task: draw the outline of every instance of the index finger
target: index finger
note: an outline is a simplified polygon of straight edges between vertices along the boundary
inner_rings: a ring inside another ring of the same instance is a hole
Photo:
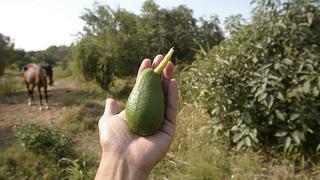
[[[138,71],[138,75],[145,69],[152,67],[151,66],[151,60],[149,59],[144,59],[141,64]]]
[[[177,111],[178,107],[178,91],[177,82],[175,79],[171,79],[168,84],[168,90],[166,98],[166,119],[172,123],[173,124],[175,124],[176,120]]]
[[[174,75],[174,66],[172,62],[170,60],[163,71],[163,76],[162,74],[163,79],[162,82],[163,80],[162,84],[165,95],[167,95],[168,90],[168,86],[171,79],[173,79]]]

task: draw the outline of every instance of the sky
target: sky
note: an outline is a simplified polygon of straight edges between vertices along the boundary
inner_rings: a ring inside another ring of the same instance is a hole
[[[16,48],[24,49],[28,51],[33,50],[41,50],[45,49],[51,45],[69,45],[76,40],[76,34],[82,30],[84,23],[79,17],[85,12],[84,9],[87,8],[92,9],[94,3],[96,2],[104,4],[107,4],[113,8],[121,7],[137,14],[139,14],[144,0],[0,0],[0,33],[10,37],[14,42]],[[249,19],[252,7],[250,5],[251,0],[166,0],[153,0],[162,8],[171,8],[183,4],[194,11],[194,16],[198,18],[202,16],[207,17],[211,15],[218,15],[222,23],[228,15],[238,14],[242,14],[244,18]]]

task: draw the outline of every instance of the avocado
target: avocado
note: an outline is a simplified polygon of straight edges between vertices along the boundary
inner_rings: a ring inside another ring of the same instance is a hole
[[[125,112],[126,112],[127,124],[130,130],[134,133],[140,136],[148,136],[153,134],[157,132],[161,126],[163,122],[165,113],[165,99],[162,87],[161,76],[162,71],[170,59],[173,53],[173,48],[171,48],[169,52],[161,62],[156,69],[148,68],[146,69],[139,75],[127,101]]]

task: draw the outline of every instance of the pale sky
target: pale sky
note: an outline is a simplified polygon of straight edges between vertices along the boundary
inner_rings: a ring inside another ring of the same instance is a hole
[[[75,35],[82,30],[84,23],[79,17],[84,13],[84,8],[92,8],[94,3],[97,2],[110,5],[113,8],[121,7],[137,14],[139,13],[144,0],[70,0],[0,0],[0,33],[11,37],[14,41],[16,48],[21,48],[27,50],[40,50],[45,49],[51,45],[70,45],[75,39]],[[205,16],[208,17],[211,15],[217,14],[222,22],[224,21],[225,17],[235,14],[241,14],[248,19],[252,8],[250,5],[250,0],[167,0],[154,0],[162,8],[171,8],[183,4],[192,9],[195,17]]]

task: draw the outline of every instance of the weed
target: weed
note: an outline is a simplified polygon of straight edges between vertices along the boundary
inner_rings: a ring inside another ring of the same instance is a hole
[[[93,102],[86,102],[79,106],[71,107],[70,107],[65,111],[64,118],[64,122],[68,122],[68,129],[72,131],[70,132],[77,133],[80,131],[84,131],[89,130],[94,131],[97,127],[98,121],[101,116],[102,116],[104,109],[105,108],[101,105]]]
[[[0,79],[0,97],[2,97],[16,95],[16,93],[21,92],[21,91],[23,88],[23,83],[21,79],[16,78],[4,78]]]
[[[33,152],[37,154],[42,154],[50,156],[58,160],[64,157],[73,157],[74,153],[71,144],[72,144],[71,140],[61,133],[58,129],[44,126],[33,123],[25,123],[17,125],[14,129],[14,133],[20,145]]]

